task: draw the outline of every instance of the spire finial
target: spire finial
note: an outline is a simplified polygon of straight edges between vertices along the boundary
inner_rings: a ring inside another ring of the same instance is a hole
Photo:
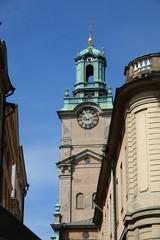
[[[79,54],[79,47],[77,50],[77,57]]]
[[[89,27],[90,34],[90,38],[92,36],[91,25],[91,19],[90,21],[90,29]]]
[[[88,40],[89,45],[92,45],[93,43],[92,35],[91,26],[91,19],[90,21],[90,26],[89,30],[90,32],[90,36]]]
[[[104,51],[104,47],[102,47],[102,55],[104,56],[105,55]]]
[[[108,91],[108,95],[112,96],[112,92],[111,89],[112,89],[110,85],[109,84]]]
[[[68,88],[66,88],[65,93],[65,97],[69,97],[69,92]]]

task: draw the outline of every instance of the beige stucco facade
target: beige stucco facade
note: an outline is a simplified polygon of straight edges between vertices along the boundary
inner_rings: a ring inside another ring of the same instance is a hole
[[[160,239],[160,174],[160,87],[160,63],[159,65],[160,54],[151,54],[132,61],[125,69],[126,80],[126,84],[117,90],[115,100],[109,135],[108,144],[103,160],[98,183],[97,194],[97,204],[103,209],[103,213],[96,208],[94,218],[94,222],[99,225],[99,239],[118,239],[137,240]],[[147,61],[149,68],[139,67],[139,72],[133,71],[134,67],[134,63],[141,67],[140,63],[145,64],[145,59],[149,59]]]
[[[69,112],[67,116],[60,112],[59,111],[59,115],[62,121],[62,137],[60,149],[61,161],[57,164],[59,176],[59,201],[61,208],[62,222],[71,222],[83,220],[93,217],[94,210],[92,207],[92,196],[96,191],[99,172],[101,164],[102,154],[102,147],[106,144],[106,140],[108,136],[108,127],[109,129],[111,111],[106,112],[102,111],[98,105],[93,105],[99,112],[99,119],[98,123],[96,127],[91,129],[84,129],[79,126],[77,119],[77,111],[82,108],[92,106],[92,103],[88,104],[88,103],[80,106],[77,110],[73,111],[72,116]],[[78,193],[83,193],[85,198],[85,205],[84,209],[76,209],[76,197]],[[87,158],[90,159],[89,163],[85,163]]]
[[[72,222],[76,222],[75,221],[88,219],[88,218],[93,216],[94,210],[92,202],[92,197],[96,190],[97,183],[98,179],[100,166],[100,162],[92,158],[89,164],[86,164],[84,159],[78,163],[72,171]],[[78,193],[83,193],[85,197],[84,202],[85,206],[84,209],[77,209],[76,211],[76,197]]]
[[[86,103],[88,104],[82,104],[75,109],[72,113],[68,112],[63,113],[63,112],[58,111],[59,116],[62,122],[62,134],[60,150],[60,160],[66,159],[66,158],[76,154],[82,151],[87,148],[88,148],[101,154],[102,152],[101,150],[104,144],[106,144],[106,140],[108,136],[111,114],[111,110],[105,111],[105,112],[97,105],[90,103]],[[99,113],[99,121],[96,127],[91,129],[84,129],[80,127],[77,121],[77,112],[86,107],[92,107],[96,109]]]
[[[83,234],[85,233],[83,232],[88,232],[88,229],[86,228],[82,228],[84,229],[74,229],[76,230],[72,229],[73,230],[69,229],[67,230],[63,233],[62,238],[65,239],[76,239],[74,240],[80,239],[84,239]],[[95,229],[91,230],[90,229],[89,235],[89,239],[97,239],[97,230],[93,230]]]

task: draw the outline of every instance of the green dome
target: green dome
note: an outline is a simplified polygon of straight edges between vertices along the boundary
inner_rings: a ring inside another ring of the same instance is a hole
[[[103,54],[99,51],[99,50],[94,48],[93,45],[89,45],[88,48],[85,49],[81,51],[78,55],[78,57],[81,57],[88,54],[88,53],[99,56]]]

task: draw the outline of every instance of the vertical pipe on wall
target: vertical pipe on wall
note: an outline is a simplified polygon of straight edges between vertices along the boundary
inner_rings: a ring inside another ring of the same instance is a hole
[[[115,194],[115,190],[116,192],[115,187],[116,183],[115,178],[115,173],[114,169],[111,169],[111,175],[112,185],[113,199],[113,239],[116,240],[116,207]]]

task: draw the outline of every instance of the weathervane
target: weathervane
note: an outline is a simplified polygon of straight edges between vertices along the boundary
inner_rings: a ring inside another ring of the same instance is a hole
[[[90,22],[90,26],[89,30],[90,32],[90,36],[88,40],[90,46],[91,45],[93,44],[92,34],[91,27],[91,19]]]
[[[91,24],[91,19],[90,21],[90,28],[89,29],[90,33],[90,37],[92,37]]]

